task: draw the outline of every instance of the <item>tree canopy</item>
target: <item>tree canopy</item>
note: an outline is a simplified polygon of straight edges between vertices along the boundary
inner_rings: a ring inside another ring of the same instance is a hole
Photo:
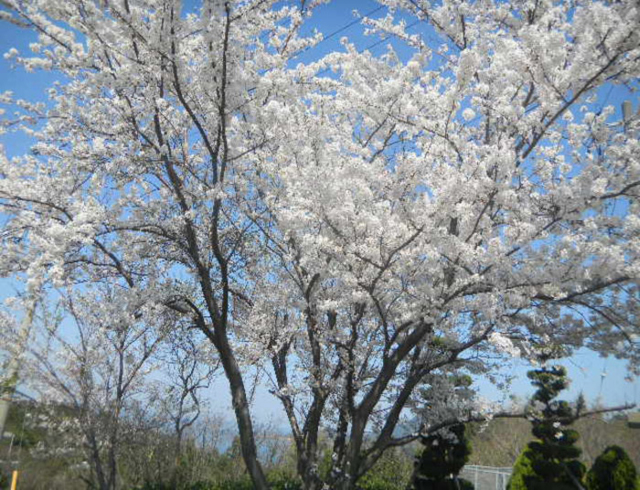
[[[4,220],[0,242],[0,275],[20,278],[31,295],[49,287],[78,288],[87,296],[107,282],[123,299],[118,316],[152,324],[167,314],[201,331],[214,345],[231,390],[244,458],[256,489],[268,488],[256,451],[244,368],[251,365],[266,372],[289,420],[304,488],[350,489],[387,449],[416,439],[415,434],[399,438],[396,430],[425,380],[493,372],[503,358],[532,355],[540,345],[560,345],[568,352],[582,345],[638,363],[638,313],[640,148],[636,113],[623,120],[600,99],[602,87],[617,85],[637,89],[640,66],[640,12],[634,0],[554,2],[380,0],[388,14],[363,20],[371,33],[396,38],[410,54],[402,57],[392,47],[379,57],[343,39],[342,48],[310,63],[290,64],[290,58],[320,42],[322,35],[303,36],[300,29],[321,1],[203,0],[188,14],[179,0],[70,0],[65,2],[2,0],[2,18],[38,33],[30,53],[8,52],[8,57],[29,70],[53,70],[62,76],[49,90],[47,105],[1,97],[18,112],[2,121],[3,132],[22,130],[34,139],[30,153],[10,158],[0,149],[0,207]],[[320,427],[327,427],[333,439],[333,471],[325,482],[318,473]],[[408,30],[407,17],[426,26],[415,34]],[[426,412],[422,431],[439,421]],[[446,398],[444,382],[432,402]]]

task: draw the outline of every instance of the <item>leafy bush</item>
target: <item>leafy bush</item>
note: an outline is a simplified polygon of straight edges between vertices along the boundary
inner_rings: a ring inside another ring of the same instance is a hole
[[[588,490],[636,490],[640,489],[637,472],[633,463],[625,451],[620,446],[609,446],[604,451],[595,461],[592,467],[588,472],[586,481]]]
[[[474,486],[471,482],[461,478],[452,478],[454,479],[438,480],[430,480],[426,479],[416,484],[415,488],[421,490],[473,490]]]
[[[515,463],[511,477],[507,486],[508,490],[528,490],[525,481],[535,474],[532,467],[532,458],[535,456],[528,445],[518,457]]]
[[[298,477],[283,471],[275,470],[270,472],[267,476],[270,486],[270,490],[302,490],[302,484]]]
[[[178,483],[177,489],[182,490],[253,490],[254,486],[247,474],[241,476],[218,482],[210,481],[200,481],[186,485]],[[267,475],[271,490],[302,490],[302,485],[297,477],[293,476],[281,471],[274,471]],[[168,483],[153,482],[149,482],[135,490],[175,490],[174,486]]]
[[[223,482],[212,486],[206,490],[255,490],[252,483],[249,478],[240,480]],[[198,490],[205,490],[203,487],[202,489],[196,489]]]
[[[395,448],[386,451],[371,469],[358,481],[358,488],[361,490],[404,490],[407,486],[413,470],[413,466],[411,460],[400,450]]]
[[[449,428],[446,433],[440,433],[421,439],[422,443],[425,447],[418,461],[418,469],[414,484],[415,490],[444,490],[462,488],[474,488],[471,483],[456,477],[468,460],[472,449],[465,435],[465,426],[461,423]]]
[[[459,472],[468,461],[471,450],[470,444],[465,436],[465,426],[461,423],[448,429],[448,434],[438,434],[427,437],[421,441],[425,446],[419,461],[419,474],[426,478],[438,480],[446,479],[453,475],[457,475]]]
[[[253,490],[253,486],[249,480],[250,479],[244,479],[240,480],[231,480],[217,483],[209,481],[200,481],[186,485],[182,485],[178,484],[177,488],[181,490]],[[148,482],[143,485],[134,489],[135,490],[175,490],[172,484],[160,482]]]

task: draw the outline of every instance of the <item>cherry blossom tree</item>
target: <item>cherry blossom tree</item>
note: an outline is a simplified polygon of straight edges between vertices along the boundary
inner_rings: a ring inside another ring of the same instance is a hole
[[[259,301],[244,324],[272,350],[277,392],[289,415],[299,453],[307,455],[299,471],[313,481],[318,423],[330,414],[335,431],[333,488],[351,488],[386,448],[407,441],[393,436],[399,420],[416,389],[428,374],[485,374],[495,356],[526,355],[536,345],[560,344],[568,351],[585,345],[638,362],[638,162],[637,116],[613,124],[613,107],[597,108],[598,88],[615,82],[637,87],[638,54],[637,9],[632,3],[605,4],[598,2],[517,4],[384,2],[391,7],[406,9],[433,27],[424,37],[413,35],[391,17],[370,22],[372,31],[399,36],[415,50],[409,61],[401,61],[393,50],[379,59],[345,42],[345,53],[334,53],[309,70],[302,82],[318,87],[299,112],[269,104],[274,117],[297,121],[279,142],[278,153],[269,148],[255,150],[261,171],[255,185],[263,189],[271,223],[263,224],[282,267],[276,282],[292,286],[276,288],[266,275]],[[327,66],[338,72],[338,81],[311,78]],[[292,375],[287,363],[303,367],[303,376]],[[372,424],[379,429],[373,441],[364,438]],[[439,47],[428,40],[433,32],[443,40]]]
[[[28,69],[57,70],[66,78],[50,89],[48,104],[33,104],[3,95],[3,102],[18,105],[18,118],[4,122],[5,130],[23,129],[36,140],[29,155],[0,159],[0,205],[8,219],[2,234],[1,273],[22,277],[30,290],[46,284],[80,285],[107,279],[142,299],[135,315],[150,323],[165,310],[181,315],[213,343],[230,386],[244,460],[257,489],[268,488],[258,457],[242,366],[255,365],[269,373],[290,424],[304,488],[350,489],[387,449],[412,439],[395,433],[424,380],[493,373],[505,357],[526,356],[540,344],[561,344],[567,352],[584,345],[638,363],[638,287],[640,152],[637,115],[615,122],[613,109],[597,101],[604,86],[624,85],[635,90],[640,69],[639,11],[634,1],[527,2],[380,0],[390,14],[365,21],[371,34],[396,38],[405,47],[376,57],[345,40],[342,49],[312,63],[290,66],[287,60],[321,40],[319,36],[303,38],[297,32],[319,0],[296,6],[265,0],[203,1],[193,13],[182,12],[179,0],[68,1],[64,2],[2,0],[3,16],[38,33],[32,56],[11,50],[8,57]],[[318,471],[319,433],[324,425],[333,438],[333,470],[325,482]],[[410,31],[406,16],[413,16],[420,32]]]
[[[245,168],[237,165],[270,139],[254,121],[265,98],[284,101],[296,96],[296,86],[278,75],[289,57],[315,41],[299,39],[296,34],[306,10],[316,2],[271,11],[272,2],[204,2],[199,15],[182,15],[180,1],[101,3],[76,2],[54,5],[48,2],[8,2],[3,17],[39,32],[39,40],[32,47],[40,56],[23,57],[13,51],[7,54],[28,69],[55,69],[74,82],[53,86],[49,93],[51,109],[17,100],[17,105],[28,113],[6,125],[44,121],[30,155],[15,159],[0,158],[2,209],[11,216],[4,229],[2,270],[6,274],[23,273],[31,290],[47,280],[59,285],[109,278],[136,294],[144,295],[152,305],[161,305],[188,316],[216,347],[230,385],[245,459],[258,489],[267,486],[258,462],[246,392],[234,340],[233,324],[234,301],[248,301],[243,293],[264,247],[254,224],[239,213],[237,201],[256,191],[244,177]]]
[[[49,441],[37,449],[43,458],[48,454],[63,454],[89,464],[89,476],[83,475],[91,485],[104,490],[120,488],[118,461],[126,430],[129,409],[135,404],[145,400],[150,387],[148,375],[158,368],[158,350],[166,336],[167,324],[135,321],[140,299],[125,292],[106,288],[97,291],[64,295],[53,312],[43,308],[28,346],[23,355],[22,383],[42,400],[40,411],[46,413],[46,420],[34,421],[46,426]],[[19,329],[5,328],[0,337],[10,345],[20,333]]]
[[[176,488],[184,434],[192,426],[200,417],[204,403],[203,390],[209,387],[217,372],[219,365],[215,352],[211,352],[213,346],[208,342],[202,343],[193,330],[183,329],[175,329],[168,337],[162,358],[162,362],[165,367],[167,380],[160,386],[160,390],[157,394],[163,415],[168,419],[174,432],[175,443],[173,447],[174,461],[174,467],[172,471],[171,484]]]

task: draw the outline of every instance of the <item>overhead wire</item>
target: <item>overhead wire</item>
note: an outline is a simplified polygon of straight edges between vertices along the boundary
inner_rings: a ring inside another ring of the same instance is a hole
[[[381,5],[367,12],[362,16],[351,21],[323,37],[317,44],[309,45],[287,57],[287,62],[306,52],[321,45],[322,43],[326,42],[334,37],[338,34],[361,22],[362,19],[371,16],[386,7]],[[378,45],[390,38],[392,36],[386,36],[385,38],[374,43],[357,52],[361,53]],[[232,110],[231,112],[238,110],[254,98],[251,98]],[[315,74],[318,76],[327,72],[330,71],[330,68],[326,68]],[[248,88],[246,92],[251,93],[255,91],[257,87]],[[420,21],[417,21],[408,26],[407,29],[418,23]]]
[[[334,37],[338,34],[348,29],[357,23],[361,22],[362,18],[370,17],[385,7],[381,5],[377,7],[366,13],[362,16],[353,20],[336,30],[325,36],[316,44],[307,46],[298,52],[293,54],[287,59],[288,61],[300,55],[309,50],[318,46]]]
[[[312,45],[307,46],[301,50],[289,56],[286,60],[289,61],[303,53],[313,48],[315,48],[356,24],[360,22],[364,18],[368,17],[376,13],[386,6],[381,5],[364,14],[363,16],[353,20],[341,27],[330,33],[317,43]],[[388,34],[381,39],[366,46],[356,51],[360,54],[366,51],[373,49],[392,38],[393,34]],[[245,101],[238,106],[231,110],[232,113],[240,109],[248,103],[255,99],[252,97]],[[320,76],[332,70],[331,66],[316,72],[315,76]],[[407,25],[405,29],[410,29],[420,23],[423,19],[418,19]],[[246,90],[250,94],[255,91],[257,87],[254,86]]]
[[[390,34],[381,39],[356,51],[360,54],[366,51],[368,51],[376,47],[394,37]],[[315,76],[319,76],[330,71],[331,71],[331,66],[317,72]],[[422,21],[419,19],[406,26],[406,29],[410,29]]]

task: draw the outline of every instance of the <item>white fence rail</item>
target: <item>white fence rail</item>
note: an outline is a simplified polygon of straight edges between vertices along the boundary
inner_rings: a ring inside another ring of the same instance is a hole
[[[512,467],[494,467],[475,465],[466,465],[460,473],[460,477],[464,478],[474,484],[475,490],[506,490],[509,479],[512,471]]]

